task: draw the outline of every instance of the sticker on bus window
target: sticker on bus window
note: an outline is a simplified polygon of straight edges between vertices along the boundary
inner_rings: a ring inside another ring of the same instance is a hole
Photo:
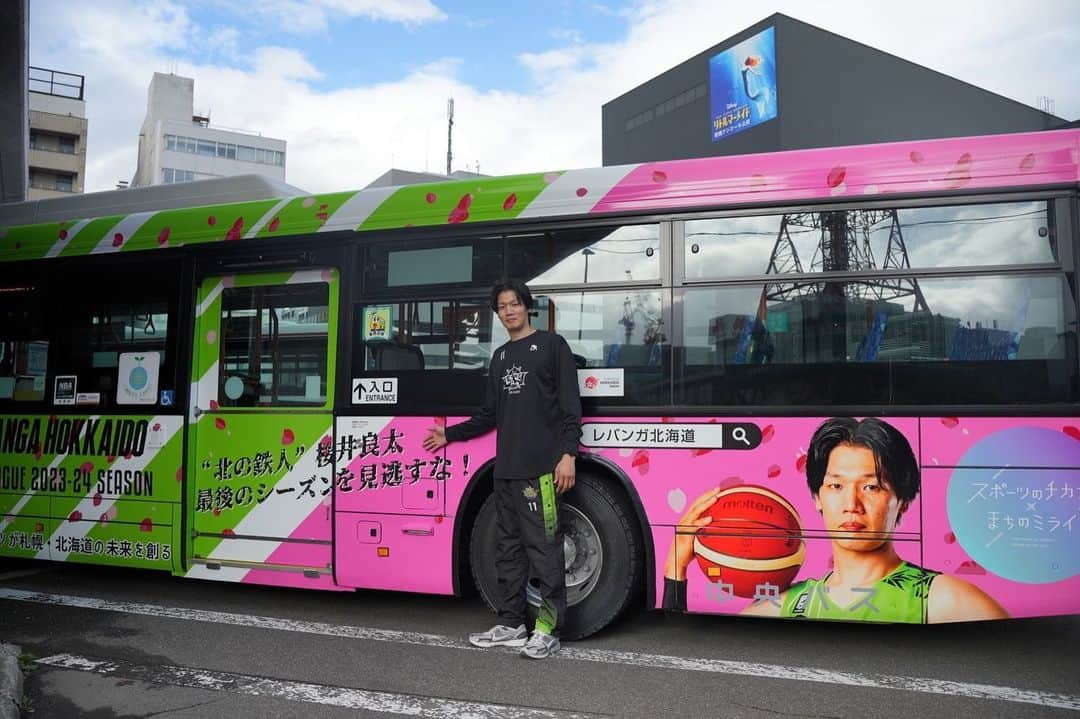
[[[397,383],[399,379],[394,378],[354,378],[352,382],[352,404],[396,404],[398,395]]]
[[[119,358],[117,390],[117,405],[145,404],[156,404],[158,400],[158,379],[160,364],[160,352],[136,352],[134,353],[121,353]]]
[[[53,403],[56,405],[75,405],[76,399],[77,376],[71,375],[57,375],[54,381],[54,396]]]
[[[577,371],[580,397],[624,397],[624,368],[605,368],[603,369],[578,369]]]
[[[391,306],[373,306],[364,308],[363,317],[363,341],[390,340]]]

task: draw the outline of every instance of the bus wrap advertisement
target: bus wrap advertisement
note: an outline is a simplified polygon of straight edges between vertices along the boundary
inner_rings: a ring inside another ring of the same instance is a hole
[[[47,559],[171,570],[179,566],[177,547],[182,479],[182,418],[173,416],[61,416],[9,415],[0,418],[0,555],[32,559]]]

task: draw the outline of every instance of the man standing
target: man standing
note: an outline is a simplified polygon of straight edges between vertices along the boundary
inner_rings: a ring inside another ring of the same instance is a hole
[[[484,633],[470,634],[469,642],[478,647],[519,646],[526,658],[543,659],[558,651],[560,644],[558,635],[566,613],[565,563],[557,496],[573,488],[575,481],[575,460],[580,436],[581,414],[575,363],[567,343],[561,336],[532,328],[529,317],[534,298],[522,281],[510,280],[493,286],[490,303],[511,338],[493,353],[484,405],[472,418],[451,427],[432,427],[423,444],[430,452],[441,448],[449,442],[471,439],[495,428],[497,432],[494,490],[496,506],[496,565],[500,623]],[[531,574],[539,583],[542,602],[533,632],[526,642],[526,585]]]

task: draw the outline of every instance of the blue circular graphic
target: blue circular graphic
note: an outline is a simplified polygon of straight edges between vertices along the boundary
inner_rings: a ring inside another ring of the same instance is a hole
[[[140,391],[146,387],[148,380],[148,371],[139,365],[131,370],[129,377],[129,385],[133,390]]]
[[[1080,469],[1057,469],[1080,467],[1080,442],[1059,431],[1034,427],[1015,427],[990,434],[971,447],[963,456],[950,478],[947,494],[948,517],[957,540],[970,557],[988,571],[1013,581],[1036,584],[1060,581],[1080,573]],[[1011,468],[1010,465],[1023,465],[1026,456],[1046,468]]]

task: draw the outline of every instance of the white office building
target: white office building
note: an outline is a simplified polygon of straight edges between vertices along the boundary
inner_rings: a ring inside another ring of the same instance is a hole
[[[211,127],[209,117],[196,115],[194,111],[194,79],[170,74],[154,73],[148,92],[147,112],[140,132],[138,150],[138,166],[130,186],[135,187],[236,175],[258,174],[280,181],[285,180],[286,141],[252,133]]]

